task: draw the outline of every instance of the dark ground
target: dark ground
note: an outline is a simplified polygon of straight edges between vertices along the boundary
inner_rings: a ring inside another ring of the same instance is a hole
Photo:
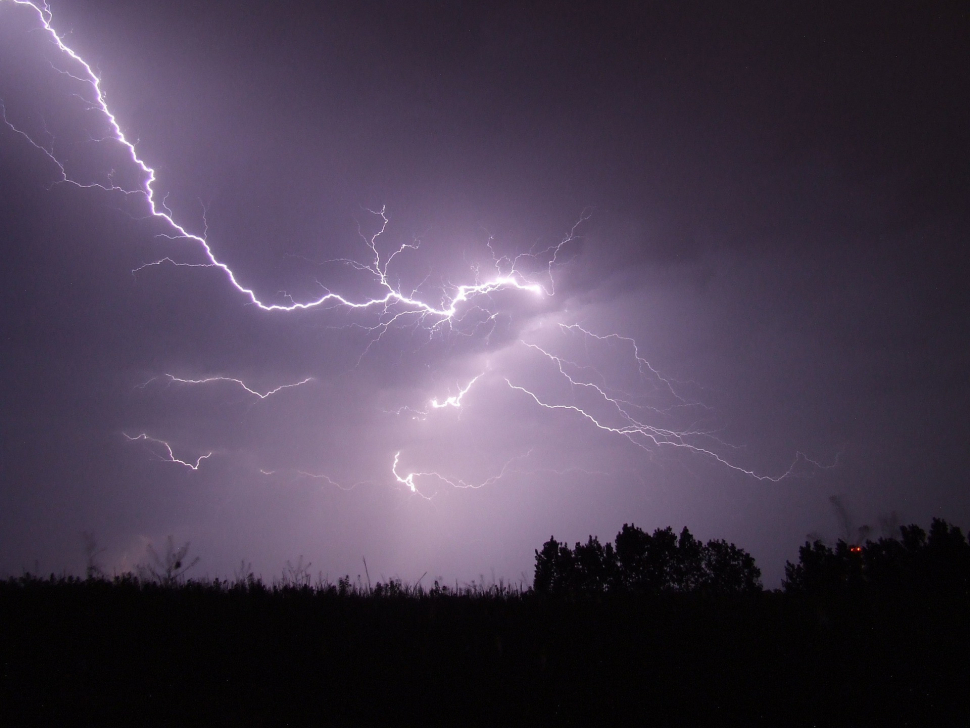
[[[706,598],[688,595],[563,599],[527,594],[388,593],[378,596],[310,589],[191,584],[168,588],[133,580],[23,579],[0,582],[0,720],[3,724],[256,725],[588,725],[621,722],[634,725],[951,726],[970,724],[970,618],[966,600],[919,594],[892,601],[865,595],[818,598],[771,592],[740,598]]]

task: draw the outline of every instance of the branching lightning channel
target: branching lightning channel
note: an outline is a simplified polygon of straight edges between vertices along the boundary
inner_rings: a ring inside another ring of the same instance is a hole
[[[305,471],[295,471],[298,476],[317,480],[321,480],[332,486],[345,491],[353,490],[356,486],[364,483],[365,481],[348,486],[344,486],[327,475],[320,473],[313,473]],[[268,475],[273,473],[262,471]]]
[[[558,469],[543,467],[524,468],[517,465],[533,456],[534,450],[529,451],[511,458],[503,465],[499,472],[480,482],[471,482],[445,476],[435,471],[425,472],[412,472],[405,475],[398,471],[401,452],[395,453],[391,471],[397,482],[406,486],[412,492],[428,500],[432,499],[434,495],[425,495],[418,488],[416,479],[428,479],[458,489],[477,490],[491,485],[511,475],[523,475],[552,474],[561,476],[579,473],[588,476],[610,476],[615,474],[606,471],[590,470],[575,466]]]
[[[487,309],[491,295],[505,289],[539,297],[555,295],[553,272],[567,246],[578,238],[577,228],[589,217],[586,211],[558,243],[514,256],[497,254],[490,239],[491,264],[485,272],[474,268],[474,283],[444,283],[437,301],[418,293],[427,279],[407,293],[394,280],[397,260],[419,247],[420,241],[405,243],[388,252],[382,240],[390,222],[385,208],[369,211],[379,223],[373,235],[357,229],[366,249],[365,260],[343,259],[328,262],[340,263],[363,275],[380,295],[358,298],[332,290],[320,282],[321,294],[308,300],[273,303],[260,299],[255,290],[243,284],[228,264],[219,259],[210,244],[205,219],[202,234],[190,232],[155,190],[156,171],[139,157],[135,143],[128,139],[106,101],[101,78],[84,59],[69,47],[53,26],[53,16],[46,2],[34,0],[0,0],[35,13],[38,26],[58,51],[65,68],[54,68],[80,87],[76,95],[86,107],[105,121],[107,133],[94,140],[117,147],[139,182],[127,185],[117,184],[114,172],[101,181],[90,182],[72,177],[65,154],[60,153],[50,132],[29,134],[10,121],[0,100],[0,120],[58,167],[58,182],[120,194],[144,201],[149,215],[165,226],[161,238],[190,241],[202,254],[201,262],[181,262],[166,256],[137,267],[132,274],[158,265],[216,268],[246,301],[263,311],[281,313],[320,308],[367,312],[371,325],[362,327],[382,335],[389,327],[407,322],[432,332],[459,322],[472,311],[482,312],[485,321],[494,321],[497,315]],[[643,358],[635,340],[615,334],[598,335],[577,324],[559,324],[563,333],[582,335],[587,346],[627,347],[643,380],[651,380],[655,395],[667,399],[665,406],[657,406],[652,399],[629,394],[608,385],[608,378],[594,367],[575,363],[537,344],[521,342],[532,353],[551,363],[556,377],[575,393],[585,392],[583,402],[556,400],[505,377],[508,388],[529,398],[540,408],[577,414],[600,431],[623,437],[644,450],[677,449],[708,457],[733,470],[761,480],[776,482],[795,474],[799,464],[826,467],[798,453],[789,469],[779,476],[762,475],[729,461],[718,452],[730,447],[711,432],[692,426],[684,428],[667,427],[645,421],[655,415],[661,419],[705,407],[680,395],[675,381],[665,378]],[[460,488],[479,488],[506,475],[512,459],[499,474],[478,485],[448,478],[436,472],[399,473],[400,451],[394,457],[391,471],[396,481],[419,495],[416,479],[433,479]],[[165,374],[170,382],[188,385],[230,383],[262,401],[285,389],[306,385],[311,378],[263,391],[253,388],[240,379],[221,376],[191,379]],[[430,409],[463,408],[463,397],[483,377],[483,372],[444,400],[430,399]],[[176,459],[169,444],[143,434],[126,437],[131,441],[142,440],[163,448],[168,457],[158,457],[196,470],[211,452],[193,462]],[[543,282],[538,282],[525,272],[538,268]],[[429,413],[401,408],[422,415]]]
[[[727,468],[762,481],[778,482],[798,474],[800,465],[823,469],[834,466],[824,465],[798,452],[787,470],[776,476],[761,474],[730,461],[710,446],[703,446],[702,441],[714,442],[717,446],[730,447],[711,432],[695,428],[677,429],[658,426],[643,421],[633,414],[633,409],[642,406],[611,394],[605,386],[578,378],[569,371],[590,369],[604,379],[594,367],[582,366],[550,352],[536,344],[522,341],[523,345],[554,364],[560,378],[568,384],[571,390],[579,390],[589,393],[597,403],[610,414],[614,424],[609,423],[606,416],[579,404],[549,401],[527,387],[514,383],[505,376],[504,381],[511,390],[527,395],[540,408],[570,412],[580,416],[603,432],[624,437],[639,448],[652,452],[667,448],[678,449],[713,459]],[[668,389],[671,396],[682,406],[694,405],[676,393],[669,380],[664,378],[640,356],[635,340],[615,335],[599,336],[578,325],[561,325],[562,330],[581,333],[594,342],[622,341],[630,344],[640,373],[648,371]],[[653,412],[666,413],[654,407],[647,407]]]
[[[432,399],[430,404],[433,409],[441,409],[451,407],[458,409],[462,407],[461,401],[464,396],[472,387],[484,374],[484,372],[471,379],[465,387],[459,389],[459,394],[450,396],[439,402],[437,398]]]
[[[194,385],[199,385],[226,382],[237,385],[248,393],[263,400],[283,390],[298,387],[314,381],[313,377],[307,377],[300,381],[288,384],[281,385],[267,391],[261,392],[250,387],[242,380],[236,378],[221,376],[216,376],[199,379],[180,378],[170,374],[165,374],[164,377],[171,383]],[[157,378],[152,378],[137,388],[144,388]]]
[[[76,67],[76,72],[61,71],[88,88],[87,95],[81,98],[94,110],[103,115],[111,132],[102,140],[118,143],[142,178],[141,186],[133,189],[116,185],[112,182],[84,184],[71,178],[63,162],[56,157],[52,148],[39,143],[2,116],[4,122],[50,159],[60,169],[60,182],[144,197],[151,216],[167,223],[172,232],[164,237],[188,239],[199,246],[206,262],[201,264],[179,263],[168,257],[146,264],[140,268],[167,263],[180,266],[216,268],[223,272],[230,284],[252,304],[264,311],[292,311],[331,306],[378,311],[383,318],[377,327],[383,330],[403,317],[418,317],[422,322],[428,319],[439,325],[452,320],[463,306],[472,300],[502,289],[516,289],[536,295],[551,295],[553,291],[551,278],[548,287],[530,280],[515,267],[523,256],[539,260],[544,255],[550,273],[563,247],[576,238],[576,225],[559,243],[539,252],[534,251],[511,258],[493,256],[495,273],[472,284],[453,285],[438,304],[433,304],[419,298],[416,292],[405,294],[390,281],[389,268],[397,256],[417,247],[417,243],[403,244],[387,256],[382,256],[377,241],[385,231],[389,220],[384,209],[371,211],[383,220],[380,229],[372,237],[361,234],[370,252],[371,260],[365,263],[349,259],[341,261],[371,276],[383,291],[381,296],[355,301],[325,287],[322,295],[307,301],[292,301],[286,304],[264,302],[258,297],[255,290],[244,285],[230,267],[216,256],[205,235],[193,233],[177,221],[164,199],[158,201],[155,190],[156,172],[138,154],[134,143],[125,136],[118,120],[107,105],[101,79],[84,59],[67,45],[52,25],[52,14],[47,4],[37,5],[29,0],[0,0],[33,10],[41,26],[61,53]]]
[[[211,457],[213,453],[211,451],[201,456],[194,462],[179,459],[175,457],[173,450],[170,444],[163,440],[151,437],[144,433],[134,436],[122,433],[130,442],[143,441],[160,445],[164,448],[167,457],[163,457],[154,452],[154,454],[162,460],[182,465],[194,471],[198,470],[202,461]]]
[[[479,483],[470,483],[460,479],[449,478],[435,471],[413,472],[403,475],[398,470],[401,452],[399,451],[395,453],[391,469],[392,474],[397,482],[406,486],[411,492],[428,500],[433,499],[433,494],[429,496],[422,493],[418,488],[415,479],[431,479],[457,489],[479,489],[497,482],[512,472],[511,468],[513,464],[526,458],[531,454],[531,449],[529,452],[511,459],[505,463],[499,473],[490,477]]]
[[[686,407],[697,407],[709,409],[705,404],[688,400],[676,391],[672,380],[660,374],[647,360],[640,356],[639,346],[633,338],[616,334],[598,335],[577,324],[561,324],[558,325],[563,332],[577,332],[586,338],[587,342],[590,340],[598,342],[619,342],[630,347],[639,373],[642,378],[648,378],[653,381],[661,383],[661,388],[674,398],[677,404]]]

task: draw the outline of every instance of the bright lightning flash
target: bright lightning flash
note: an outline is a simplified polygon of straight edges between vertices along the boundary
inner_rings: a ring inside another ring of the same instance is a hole
[[[545,254],[550,269],[564,245],[575,239],[575,227],[560,243],[540,252],[521,255],[511,260],[507,257],[495,258],[495,274],[485,280],[453,286],[438,304],[423,301],[415,292],[406,294],[391,283],[388,269],[398,255],[417,247],[417,243],[402,245],[389,255],[383,256],[377,244],[389,221],[384,209],[372,212],[383,220],[380,230],[368,238],[362,234],[372,259],[365,263],[354,260],[341,261],[359,271],[370,275],[383,291],[381,296],[356,301],[325,288],[323,294],[311,300],[284,304],[263,302],[253,289],[246,287],[228,265],[217,258],[205,235],[189,232],[165,204],[156,198],[156,171],[139,157],[135,146],[124,134],[117,119],[107,105],[100,78],[86,61],[64,43],[63,39],[52,26],[52,15],[47,5],[38,6],[27,0],[2,0],[30,9],[35,13],[41,27],[75,70],[63,72],[87,89],[79,98],[106,119],[110,133],[100,142],[111,142],[119,146],[142,177],[140,186],[132,188],[115,185],[109,178],[108,183],[81,183],[70,176],[64,163],[54,153],[52,145],[43,145],[15,126],[3,115],[6,125],[25,138],[55,164],[60,173],[60,182],[142,197],[147,204],[150,216],[165,222],[171,231],[165,237],[186,239],[198,245],[206,262],[201,264],[177,263],[167,257],[141,267],[170,263],[178,266],[215,268],[222,271],[230,284],[254,305],[263,311],[290,311],[340,305],[349,309],[370,309],[380,312],[383,322],[377,327],[382,330],[406,317],[415,317],[423,323],[442,324],[453,320],[466,303],[502,289],[516,289],[537,295],[552,294],[552,289],[526,279],[515,267],[519,259],[525,257],[538,259]]]
[[[64,153],[55,154],[54,137],[44,129],[51,141],[44,144],[10,122],[0,102],[0,119],[44,155],[60,170],[58,182],[143,199],[150,217],[162,222],[168,231],[159,237],[191,241],[202,254],[203,263],[179,262],[167,256],[136,269],[162,265],[215,268],[251,304],[265,312],[287,312],[317,308],[368,311],[377,321],[364,329],[378,332],[378,339],[390,326],[409,324],[423,327],[431,333],[460,321],[470,311],[482,311],[490,322],[497,316],[486,308],[491,294],[504,290],[520,291],[537,296],[554,295],[553,270],[564,247],[577,239],[576,230],[589,216],[585,213],[559,243],[513,257],[496,255],[491,245],[493,269],[483,278],[476,269],[474,283],[443,284],[439,300],[432,302],[415,290],[407,293],[393,283],[391,267],[397,257],[420,246],[418,242],[403,244],[388,254],[379,243],[390,221],[384,208],[372,212],[381,222],[374,235],[359,233],[368,251],[367,260],[340,259],[336,261],[364,275],[380,292],[379,296],[357,299],[320,285],[324,293],[309,300],[272,303],[261,300],[213,251],[205,234],[191,233],[155,193],[156,171],[142,160],[107,104],[101,79],[87,62],[68,46],[53,26],[49,6],[28,0],[3,0],[35,14],[38,25],[60,54],[64,68],[54,68],[78,85],[77,100],[104,120],[108,133],[94,142],[109,145],[127,159],[140,182],[133,185],[116,185],[114,171],[106,176],[107,181],[87,182],[71,177]],[[711,433],[691,427],[682,430],[647,423],[644,412],[665,418],[674,410],[703,406],[680,397],[671,381],[664,378],[641,357],[635,341],[615,334],[597,335],[578,325],[561,325],[563,333],[581,334],[589,345],[629,345],[640,376],[650,379],[655,391],[663,392],[673,401],[663,408],[636,402],[634,397],[607,386],[605,377],[593,367],[581,366],[533,343],[522,342],[528,350],[553,365],[554,376],[596,404],[596,411],[572,401],[554,401],[505,377],[508,388],[525,395],[541,408],[568,412],[583,418],[600,431],[625,438],[635,445],[651,452],[673,448],[712,458],[726,467],[758,479],[776,482],[795,474],[796,465],[803,462],[822,467],[799,453],[787,471],[778,476],[764,476],[730,462],[714,449],[728,447]],[[476,486],[431,472],[398,473],[400,451],[395,454],[391,470],[395,480],[420,495],[415,479],[433,478],[458,488],[481,487],[505,475],[508,463],[501,473]],[[283,389],[307,385],[309,378],[262,392],[235,378],[219,376],[188,380],[167,374],[171,382],[195,385],[228,381],[263,401]],[[431,409],[461,408],[464,395],[482,377],[481,373],[451,397],[430,400]],[[168,460],[196,470],[211,451],[193,463],[176,458],[169,444],[143,434],[128,438],[162,445]],[[549,280],[541,285],[522,271],[525,259],[544,266]],[[583,377],[584,371],[591,371],[596,377]]]

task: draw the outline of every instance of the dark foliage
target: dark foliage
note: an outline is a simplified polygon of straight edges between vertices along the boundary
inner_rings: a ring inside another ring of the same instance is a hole
[[[834,549],[817,540],[799,548],[799,564],[786,563],[784,588],[787,593],[820,596],[835,596],[847,593],[868,593],[890,597],[918,594],[935,594],[966,599],[970,594],[970,545],[961,530],[940,519],[934,519],[928,533],[915,524],[900,528],[900,538],[887,538],[851,545],[842,540],[838,541]]]
[[[577,543],[573,550],[552,538],[535,552],[536,560],[534,588],[537,593],[559,595],[619,594],[702,593],[712,595],[746,594],[761,591],[760,572],[751,556],[743,550],[722,540],[713,540],[703,545],[685,527],[678,537],[671,528],[658,529],[651,535],[633,525],[624,524],[613,544],[601,545],[597,538],[591,536],[586,544]]]

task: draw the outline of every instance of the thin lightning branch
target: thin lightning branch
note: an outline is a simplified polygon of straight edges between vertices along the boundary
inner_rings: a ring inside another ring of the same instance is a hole
[[[130,442],[139,441],[144,441],[158,444],[165,448],[168,457],[167,458],[156,455],[160,459],[169,462],[176,463],[197,471],[202,461],[212,456],[211,451],[199,457],[194,463],[176,458],[170,444],[166,441],[151,437],[144,433],[135,436],[131,436],[126,433],[122,433]]]
[[[523,393],[544,409],[572,412],[579,415],[598,429],[610,434],[622,436],[638,447],[653,453],[663,448],[674,448],[711,458],[727,468],[762,481],[778,482],[798,474],[800,463],[824,470],[835,465],[823,465],[798,451],[786,472],[776,476],[764,475],[731,462],[714,450],[699,443],[698,439],[707,438],[722,446],[729,447],[709,432],[692,428],[681,430],[653,425],[643,422],[632,414],[629,402],[611,395],[604,386],[578,379],[567,371],[568,366],[582,368],[555,355],[535,344],[522,342],[524,346],[546,358],[555,365],[561,378],[574,390],[585,391],[609,411],[617,424],[608,424],[603,417],[578,404],[548,402],[535,392],[506,378],[503,379],[512,390]],[[577,325],[560,325],[563,331],[578,331],[594,341],[603,342],[614,340],[628,343],[631,347],[641,376],[647,369],[655,379],[663,382],[670,395],[683,405],[691,404],[678,395],[668,380],[663,377],[640,356],[636,341],[617,335],[596,335]],[[647,408],[655,412],[664,412],[653,408]]]
[[[491,476],[480,483],[468,483],[463,480],[449,478],[437,472],[413,472],[403,475],[398,472],[398,468],[401,452],[395,452],[391,471],[396,481],[408,487],[411,492],[430,501],[434,496],[427,496],[419,491],[415,482],[415,478],[432,478],[440,482],[458,489],[479,489],[497,482],[512,472],[519,472],[510,469],[513,463],[529,457],[533,450],[513,458],[506,463],[498,474]]]
[[[300,470],[295,471],[298,476],[318,480],[322,480],[340,490],[347,491],[352,491],[358,486],[367,484],[372,482],[367,480],[357,482],[349,486],[345,486],[334,480],[329,476],[325,474],[320,474]]]
[[[400,455],[400,451],[395,453],[392,468],[392,473],[397,481],[405,485],[410,489],[412,493],[417,493],[417,489],[414,480],[415,476],[422,474],[420,473],[411,473],[404,477],[401,476],[397,471]]]
[[[194,385],[221,382],[228,382],[236,384],[249,393],[263,400],[285,389],[297,387],[308,383],[315,380],[311,377],[306,378],[298,382],[282,385],[264,392],[260,392],[251,388],[239,379],[228,377],[219,376],[200,379],[188,379],[180,378],[170,374],[165,374],[169,381],[173,383],[177,383]],[[144,388],[151,380],[140,386]]]
[[[461,408],[461,401],[464,396],[471,388],[485,373],[475,376],[464,388],[460,388],[458,395],[451,396],[440,402],[436,398],[431,400],[431,407],[435,409],[439,409],[448,407]]]
[[[424,420],[427,416],[429,412],[415,409],[406,405],[393,410],[380,410],[386,414],[392,414],[398,416],[408,413],[410,414],[412,420]]]
[[[414,472],[403,475],[397,471],[401,452],[396,452],[392,466],[392,472],[397,482],[407,486],[411,492],[430,500],[433,496],[424,496],[417,488],[415,478],[430,478],[457,489],[477,490],[491,485],[511,475],[518,474],[528,474],[533,475],[541,473],[563,476],[578,473],[590,476],[608,476],[613,474],[605,471],[592,471],[574,466],[563,469],[543,468],[530,468],[512,467],[516,464],[531,457],[533,453],[533,448],[524,454],[513,457],[505,463],[499,472],[478,483],[470,483],[460,479],[449,478],[437,472]]]
[[[641,376],[647,376],[644,370],[648,371],[653,379],[662,382],[668,392],[682,404],[690,406],[705,406],[695,402],[689,402],[676,392],[670,380],[661,375],[650,363],[640,356],[638,345],[634,339],[616,334],[600,335],[591,332],[577,324],[559,324],[562,331],[578,331],[584,336],[599,341],[618,341],[627,344],[631,347]]]
[[[459,391],[457,395],[452,395],[441,401],[436,398],[431,399],[429,403],[432,409],[443,409],[452,407],[461,411],[463,397],[484,374],[484,372],[471,379],[465,387],[459,387]],[[396,409],[390,410],[381,410],[386,414],[391,414],[399,416],[406,413],[410,414],[412,420],[424,420],[430,415],[429,411],[416,409],[406,405]]]
[[[136,277],[137,273],[148,268],[168,264],[175,267],[198,268],[208,268],[212,266],[207,263],[189,263],[176,261],[170,257],[166,257],[143,264],[131,270],[132,277]]]
[[[567,372],[565,366],[572,363],[550,353],[537,345],[521,342],[528,348],[538,352],[543,356],[555,363],[561,376],[574,388],[582,388],[591,390],[597,394],[602,401],[609,403],[621,417],[625,421],[631,425],[631,431],[647,430],[654,435],[667,438],[688,435],[710,435],[710,433],[693,431],[689,432],[676,432],[643,424],[637,421],[626,408],[632,403],[610,396],[605,389],[591,382],[586,382],[576,379]],[[659,409],[650,407],[649,409],[655,412],[662,413]]]
[[[688,442],[685,438],[688,433],[684,433],[662,430],[638,423],[617,427],[608,426],[579,406],[549,403],[545,402],[527,388],[516,385],[505,379],[508,386],[531,397],[536,404],[545,409],[573,411],[586,419],[599,429],[610,433],[624,436],[634,444],[646,450],[650,450],[650,445],[660,448],[666,446],[680,449],[707,456],[732,470],[745,474],[761,481],[779,482],[796,474],[798,465],[803,462],[818,468],[833,467],[823,465],[798,452],[788,469],[780,475],[774,476],[759,474],[752,470],[733,464],[714,451]]]

